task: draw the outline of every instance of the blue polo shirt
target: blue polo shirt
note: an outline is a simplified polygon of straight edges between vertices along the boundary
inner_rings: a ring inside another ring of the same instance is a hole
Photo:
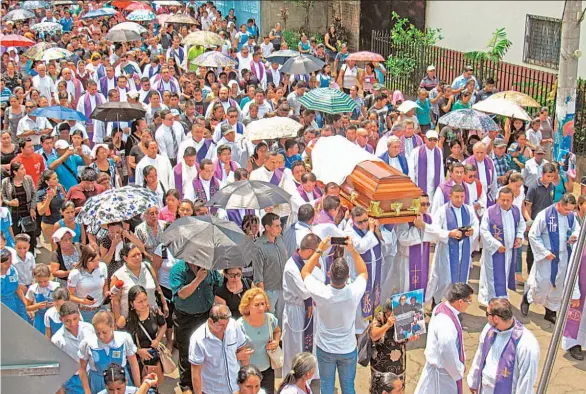
[[[176,309],[184,313],[191,314],[197,314],[206,313],[210,310],[214,303],[214,291],[223,285],[223,279],[219,272],[215,270],[210,270],[204,280],[188,298],[182,299],[178,296],[178,292],[185,286],[192,282],[197,277],[187,263],[181,260],[177,260],[176,264],[172,267],[169,276],[169,283],[172,293],[172,300]]]
[[[285,161],[285,167],[289,169],[292,169],[292,164],[296,161],[301,160],[302,162],[302,156],[298,154],[292,156],[291,157],[284,155]]]
[[[420,125],[430,125],[431,123],[431,115],[430,117],[431,109],[431,104],[429,99],[426,99],[424,103],[418,98],[415,103],[419,106],[416,110],[416,114],[418,121]]]
[[[77,179],[78,175],[78,166],[85,166],[83,159],[79,155],[75,154],[69,156],[64,162],[55,169],[60,183],[65,189],[67,193],[70,188],[76,185],[79,183]],[[56,156],[49,159],[48,163],[49,165],[53,162],[59,158]]]

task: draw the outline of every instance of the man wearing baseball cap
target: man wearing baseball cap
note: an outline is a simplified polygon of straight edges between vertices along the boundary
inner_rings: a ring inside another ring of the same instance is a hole
[[[426,134],[425,143],[413,149],[408,159],[409,169],[409,175],[413,182],[425,193],[429,196],[430,201],[433,201],[433,195],[440,185],[444,180],[444,174],[443,156],[441,150],[436,146],[439,138],[438,133],[434,130],[429,130]]]
[[[61,184],[67,192],[72,187],[79,183],[78,171],[78,167],[90,165],[92,161],[90,156],[87,156],[83,151],[82,146],[78,146],[75,150],[66,140],[59,139],[55,144],[55,148],[57,152],[57,157],[50,160],[48,164],[50,169],[55,171]]]
[[[430,91],[435,88],[438,84],[438,80],[436,76],[436,69],[434,65],[430,65],[429,67],[428,65],[426,72],[426,76],[421,80],[420,87],[425,89],[428,91]]]
[[[506,181],[505,175],[510,168],[510,157],[506,153],[506,147],[507,145],[503,138],[496,138],[493,143],[494,147],[493,152],[493,157],[492,157],[499,186],[503,186]]]

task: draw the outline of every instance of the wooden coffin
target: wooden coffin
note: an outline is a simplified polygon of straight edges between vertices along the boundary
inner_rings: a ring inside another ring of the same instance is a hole
[[[340,195],[348,207],[361,206],[367,210],[370,217],[378,219],[384,224],[412,222],[419,212],[420,204],[419,198],[423,193],[406,175],[385,163],[381,161],[363,161],[357,165],[341,186]]]

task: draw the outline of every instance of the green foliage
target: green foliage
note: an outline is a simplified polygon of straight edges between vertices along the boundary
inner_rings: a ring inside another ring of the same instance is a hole
[[[301,38],[300,33],[294,30],[283,30],[283,39],[288,45],[290,50],[298,50],[298,44]],[[323,35],[319,33],[314,34],[310,34],[308,31],[304,33],[309,37],[315,37],[318,44],[323,42]]]
[[[464,58],[476,62],[485,62],[488,60],[495,62],[501,61],[512,45],[512,42],[507,38],[507,34],[505,28],[499,28],[494,31],[485,51],[472,51],[464,54]]]
[[[419,63],[418,60],[420,50],[425,46],[432,46],[442,39],[441,29],[426,29],[424,32],[418,29],[406,18],[402,18],[394,11],[391,16],[394,23],[390,33],[391,41],[395,50],[395,54],[388,56],[385,65],[391,78],[405,77],[410,75],[415,72]]]

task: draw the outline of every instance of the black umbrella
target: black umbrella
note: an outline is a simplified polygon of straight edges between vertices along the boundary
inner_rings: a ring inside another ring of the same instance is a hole
[[[206,205],[228,209],[262,209],[280,204],[289,203],[291,195],[279,187],[268,182],[258,181],[242,180],[230,184],[224,187],[216,193]]]
[[[137,104],[124,102],[107,102],[97,106],[89,117],[92,119],[108,122],[125,122],[134,120],[145,116],[146,112],[141,104]]]
[[[322,60],[310,55],[299,55],[299,56],[291,58],[285,62],[280,71],[287,74],[297,74],[301,75],[310,73],[321,70],[321,69],[325,64]]]
[[[163,232],[162,241],[176,259],[180,259],[206,269],[213,269],[218,270],[245,266],[253,260],[254,252],[254,245],[252,241],[235,223],[217,218],[213,216],[200,216],[196,217],[184,217],[176,220]]]
[[[297,57],[300,55],[300,52],[292,50],[282,50],[276,51],[272,53],[268,56],[267,55],[266,60],[272,63],[277,63],[282,65],[287,62],[290,58]]]

